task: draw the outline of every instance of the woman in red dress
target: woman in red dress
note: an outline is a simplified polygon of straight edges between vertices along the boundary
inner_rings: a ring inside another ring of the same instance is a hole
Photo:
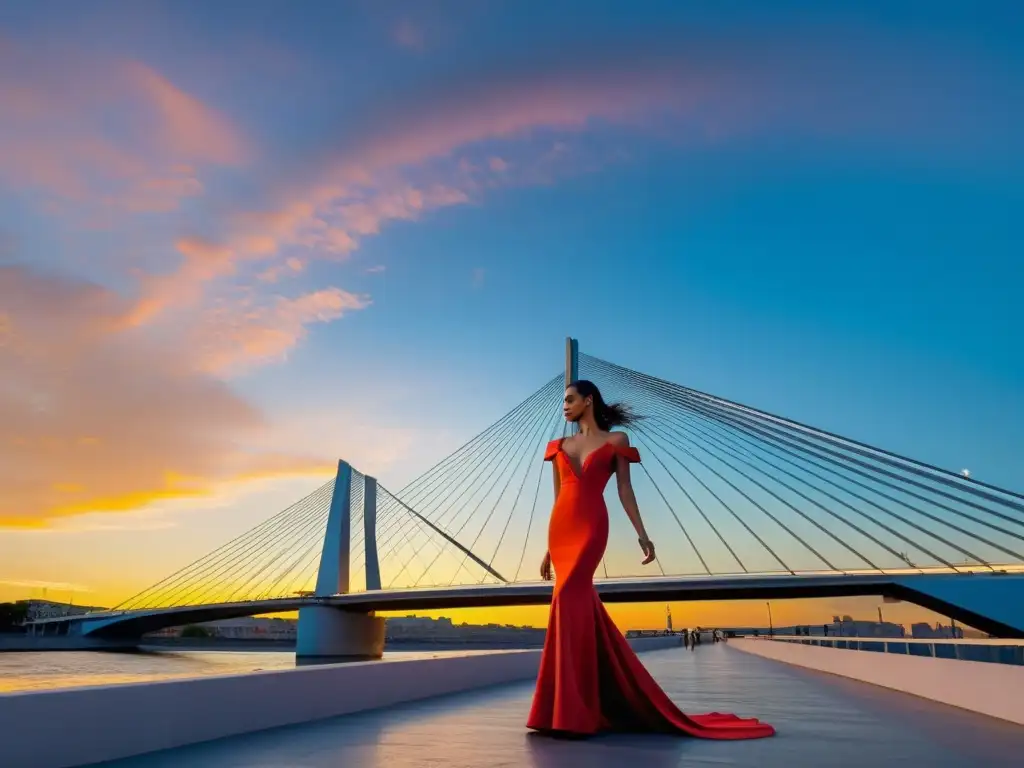
[[[669,732],[710,739],[748,739],[774,735],[773,726],[728,714],[685,715],[677,708],[649,674],[608,615],[593,584],[593,577],[607,546],[609,523],[603,492],[612,474],[616,474],[619,498],[638,535],[645,566],[655,559],[654,545],[646,534],[630,481],[629,465],[641,459],[624,432],[611,432],[612,427],[629,425],[636,417],[623,405],[605,403],[597,387],[589,381],[577,381],[566,389],[563,409],[566,420],[578,424],[579,434],[548,443],[544,459],[553,462],[555,501],[549,525],[548,549],[541,566],[542,579],[550,579],[554,570],[554,585],[548,628],[534,697],[527,727],[552,734],[583,736],[607,730]]]

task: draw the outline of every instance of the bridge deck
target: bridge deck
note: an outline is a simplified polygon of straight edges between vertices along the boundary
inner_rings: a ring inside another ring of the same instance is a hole
[[[772,739],[743,742],[711,742],[667,736],[608,735],[582,742],[554,741],[528,733],[523,726],[532,686],[519,684],[214,742],[107,764],[111,768],[217,768],[286,765],[375,768],[440,765],[474,768],[525,766],[556,768],[566,765],[608,766],[641,765],[650,768],[684,766],[747,766],[765,768],[822,765],[837,768],[900,764],[914,766],[1013,765],[1024,755],[1024,727],[853,681],[822,675],[753,656],[723,645],[705,645],[692,652],[681,649],[642,654],[644,662],[683,710],[698,712],[717,710],[759,716],[776,726],[780,734]]]

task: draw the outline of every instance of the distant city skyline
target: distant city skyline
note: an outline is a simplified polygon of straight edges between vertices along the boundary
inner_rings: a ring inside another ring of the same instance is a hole
[[[622,629],[659,629],[665,626],[665,609],[672,611],[674,627],[769,626],[768,601],[772,607],[772,622],[781,627],[808,624],[819,626],[834,616],[851,615],[865,621],[874,621],[880,611],[885,620],[908,627],[915,623],[950,623],[948,617],[909,603],[885,603],[880,597],[861,597],[778,600],[706,601],[658,603],[609,603],[606,608]],[[540,628],[547,625],[547,606],[513,606],[507,607],[468,609],[442,609],[426,611],[392,611],[379,613],[386,618],[401,618],[413,615],[434,619],[447,618],[455,622],[484,625],[491,623]],[[56,604],[45,613],[47,617],[62,615],[58,608],[63,601],[52,596],[46,597],[40,591],[7,600],[49,600]],[[295,614],[278,614],[282,617],[291,617]]]
[[[597,356],[1018,490],[1024,443],[1024,366],[1018,293],[1024,278],[1017,211],[1024,207],[1024,57],[1017,3],[861,4],[651,2],[627,9],[574,1],[536,13],[509,2],[326,4],[299,10],[254,0],[245,9],[200,2],[67,5],[41,1],[0,10],[0,467],[0,601],[47,589],[85,603],[116,604],[286,507],[328,479],[341,457],[395,490],[488,425],[559,370],[566,334]],[[744,623],[756,606],[672,604],[680,626],[699,613],[710,623]],[[665,603],[612,608],[624,622],[658,624]],[[499,613],[540,622],[541,608]],[[805,605],[793,602],[787,623],[804,623]]]
[[[817,635],[821,627],[839,622],[868,628],[900,626],[910,637],[915,626],[940,626],[948,628],[954,624],[949,618],[911,604],[885,604],[886,617],[882,613],[882,601],[871,598],[841,598],[835,599],[784,600],[770,601],[776,607],[773,614],[756,616],[756,607],[768,608],[768,601],[740,601],[729,604],[715,603],[716,608],[729,607],[729,615],[746,615],[751,620],[726,623],[711,620],[722,616],[714,611],[700,612],[701,603],[667,603],[661,625],[645,623],[651,619],[650,604],[611,604],[606,606],[624,630],[657,631],[662,629],[729,628],[743,627],[764,629],[808,626]],[[508,627],[516,629],[544,629],[546,616],[543,605],[524,610],[535,611],[538,621],[519,624],[509,621],[510,616],[523,615],[523,608],[471,609],[447,609],[425,612],[394,611],[381,613],[389,622],[388,627],[400,626],[415,634],[415,628],[421,624],[479,627]],[[293,630],[297,614],[292,613],[213,621],[205,624],[214,635],[237,638],[253,634],[236,630],[247,627],[271,628],[280,625],[282,618]],[[29,604],[28,620],[46,619],[110,608],[99,606],[80,606],[47,599],[29,597],[21,601]],[[681,624],[671,618],[673,605],[686,614],[689,624]],[[873,604],[876,618],[855,618],[845,611],[870,611]],[[181,634],[182,627],[172,627],[153,634],[175,638]],[[801,621],[788,621],[795,615],[805,616]],[[848,628],[845,634],[856,635],[858,630]],[[824,611],[829,608],[836,610],[830,618]],[[269,634],[284,636],[279,628]],[[985,635],[969,629],[971,636]],[[216,628],[228,628],[225,633]],[[860,632],[871,637],[872,632]]]

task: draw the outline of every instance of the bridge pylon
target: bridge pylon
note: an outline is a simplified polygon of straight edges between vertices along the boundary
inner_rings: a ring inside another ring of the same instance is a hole
[[[376,478],[366,476],[364,480],[363,509],[365,565],[365,587],[367,591],[382,589],[377,540],[377,483]]]
[[[1024,495],[848,438],[585,354],[571,337],[566,339],[564,367],[498,420],[394,494],[342,461],[334,477],[274,516],[111,609],[84,616],[40,620],[38,630],[100,639],[133,640],[153,631],[209,621],[300,610],[298,656],[370,658],[383,654],[384,625],[371,611],[539,604],[550,599],[550,585],[529,582],[545,545],[544,514],[555,499],[544,496],[550,469],[538,453],[548,442],[572,431],[558,412],[564,385],[580,378],[597,383],[607,401],[629,404],[639,418],[626,429],[644,460],[631,469],[635,495],[660,554],[650,567],[639,571],[632,550],[633,535],[626,517],[612,514],[601,592],[606,601],[725,600],[861,597],[889,598],[913,603],[998,637],[1024,638]]]
[[[565,381],[565,387],[567,388],[579,378],[579,359],[578,340],[567,336],[566,342]]]
[[[361,499],[363,516],[367,589],[381,589],[376,537],[376,480],[354,471],[344,460],[339,462],[329,510],[314,594],[318,599],[351,592],[351,530],[353,499]],[[356,659],[379,658],[383,655],[385,636],[385,621],[372,612],[348,611],[325,604],[315,604],[300,608],[296,644],[296,657],[311,659]]]

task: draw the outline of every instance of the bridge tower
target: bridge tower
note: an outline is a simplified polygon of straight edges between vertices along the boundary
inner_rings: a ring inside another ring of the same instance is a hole
[[[566,337],[565,364],[565,387],[567,388],[575,381],[579,379],[579,362],[578,341],[570,337]],[[574,433],[577,427],[573,424],[569,427]]]
[[[566,337],[565,384],[566,388],[574,381],[579,378],[579,362],[578,341],[570,337]]]
[[[339,461],[326,527],[314,595],[317,599],[350,592],[351,512],[353,497],[362,497],[367,591],[381,588],[376,536],[376,479],[356,473],[346,461]],[[386,622],[372,612],[347,611],[320,603],[300,608],[296,649],[296,658],[317,659],[359,659],[378,658],[383,655]],[[360,483],[362,487],[362,494],[354,493]]]
[[[565,360],[565,373],[564,382],[566,388],[579,379],[579,360],[578,341],[570,337],[566,337]],[[574,435],[578,428],[574,422],[568,427]]]

